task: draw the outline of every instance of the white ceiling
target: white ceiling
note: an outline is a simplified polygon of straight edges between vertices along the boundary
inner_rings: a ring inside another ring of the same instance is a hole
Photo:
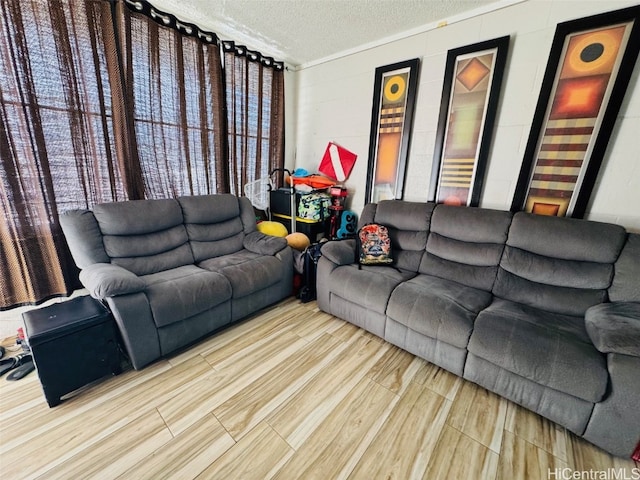
[[[435,28],[438,24],[451,23],[460,19],[513,4],[524,0],[150,0],[157,9],[176,15],[179,19],[193,23],[206,30],[216,32],[223,40],[232,40],[294,66],[303,66],[315,63],[388,40]]]

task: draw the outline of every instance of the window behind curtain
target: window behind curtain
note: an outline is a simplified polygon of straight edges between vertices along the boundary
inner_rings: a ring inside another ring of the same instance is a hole
[[[58,211],[75,208],[85,208],[93,203],[128,199],[121,149],[113,143],[123,124],[114,112],[120,112],[118,96],[109,87],[119,76],[115,54],[110,4],[103,1],[72,2],[50,1],[0,0],[0,188],[0,208],[3,220],[0,224],[0,309],[13,305],[42,300],[50,296],[68,293],[79,286],[73,265],[58,223]]]
[[[244,183],[283,166],[283,64],[235,50],[233,57],[238,67],[228,67],[225,87],[218,38],[156,10],[145,0],[0,0],[0,230],[0,309],[66,294],[81,286],[58,222],[58,213],[73,208],[89,208],[100,202],[231,192],[241,195]],[[227,140],[234,142],[233,156],[227,156]],[[225,100],[231,99],[230,116],[225,118]],[[227,138],[226,122],[231,122],[231,132]]]
[[[182,24],[181,31],[177,30],[175,18],[157,11],[147,4],[136,3],[147,12],[147,16],[137,12],[135,2],[131,9],[125,9],[121,18],[121,34],[126,75],[126,88],[128,104],[132,106],[135,143],[145,185],[145,197],[150,198],[164,198],[182,195],[209,194],[228,191],[224,150],[224,105],[222,68],[217,36],[210,33],[203,33],[194,26]]]
[[[273,59],[262,57],[259,53],[250,51],[241,46],[236,46],[231,42],[224,42],[228,137],[230,192],[241,196],[245,184],[267,176],[275,169],[284,167],[284,82],[283,65],[274,63]]]

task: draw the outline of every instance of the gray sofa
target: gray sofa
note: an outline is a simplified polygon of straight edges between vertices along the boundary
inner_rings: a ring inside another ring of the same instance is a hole
[[[115,318],[132,364],[138,369],[219,329],[291,294],[293,269],[292,254],[285,239],[264,235],[256,230],[254,211],[248,199],[227,195],[207,195],[158,200],[143,200],[97,204],[92,210],[73,210],[61,214],[61,225],[76,264],[81,269],[80,279],[92,296],[107,303]]]
[[[359,224],[374,222],[389,226],[396,266],[357,266],[354,240],[328,242],[323,248],[317,271],[318,308],[355,324],[424,359],[480,385],[550,419],[616,456],[629,457],[640,439],[640,234],[629,234],[621,226],[581,220],[491,210],[399,201],[386,201],[365,206]]]

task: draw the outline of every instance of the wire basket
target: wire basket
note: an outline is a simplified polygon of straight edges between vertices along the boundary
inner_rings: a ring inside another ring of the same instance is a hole
[[[267,212],[269,211],[270,203],[270,195],[269,193],[272,188],[271,179],[268,177],[264,177],[248,183],[244,185],[244,194],[251,202],[254,208]]]

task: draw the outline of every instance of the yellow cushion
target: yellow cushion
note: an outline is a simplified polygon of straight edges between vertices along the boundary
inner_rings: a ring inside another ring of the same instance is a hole
[[[257,229],[264,234],[272,236],[281,237],[286,237],[288,233],[286,227],[282,224],[278,222],[272,221],[263,221],[257,224]]]

